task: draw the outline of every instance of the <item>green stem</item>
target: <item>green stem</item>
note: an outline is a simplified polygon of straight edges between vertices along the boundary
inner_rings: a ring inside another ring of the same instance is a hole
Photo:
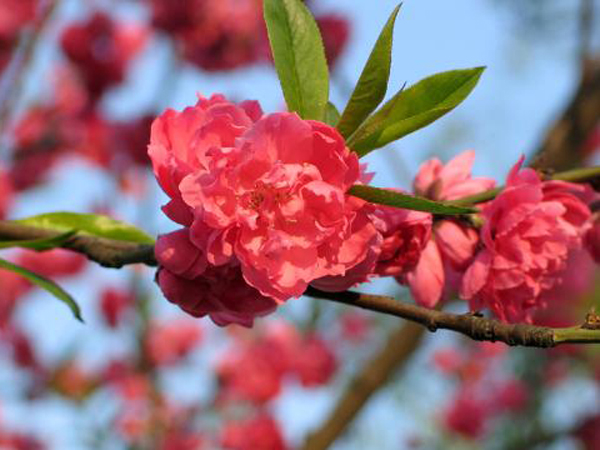
[[[600,166],[580,168],[557,173],[549,177],[552,180],[557,180],[573,182],[589,182],[600,178]],[[481,193],[455,200],[449,203],[460,206],[467,206],[485,202],[494,199],[505,187],[498,187]]]
[[[559,328],[554,329],[554,341],[556,345],[563,343],[600,343],[600,329],[589,329],[576,326],[577,327]]]

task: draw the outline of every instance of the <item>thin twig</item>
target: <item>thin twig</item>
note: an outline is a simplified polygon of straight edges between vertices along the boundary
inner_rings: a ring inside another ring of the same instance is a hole
[[[0,139],[4,138],[5,134],[11,126],[12,115],[23,90],[27,72],[34,58],[37,46],[47,26],[58,7],[60,0],[48,0],[47,5],[43,5],[44,9],[40,13],[37,19],[33,24],[30,32],[23,37],[24,42],[15,53],[13,57],[14,68],[12,62],[6,76],[11,76],[10,81],[2,80],[2,84],[5,91],[0,99]]]
[[[552,180],[559,180],[573,182],[584,182],[597,183],[600,179],[600,167],[596,166],[569,170],[551,175],[548,178]],[[485,202],[493,199],[502,191],[503,187],[500,187],[482,192],[478,194],[455,200],[450,203],[462,206],[467,206]]]

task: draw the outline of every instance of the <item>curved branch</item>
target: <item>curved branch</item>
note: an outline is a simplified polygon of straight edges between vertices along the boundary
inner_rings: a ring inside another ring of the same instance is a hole
[[[430,309],[398,301],[393,297],[358,293],[349,291],[332,293],[322,291],[309,287],[304,295],[346,304],[403,318],[427,327],[431,331],[435,331],[439,328],[456,331],[475,340],[501,341],[507,344],[542,348],[555,346],[564,343],[600,343],[600,319],[591,313],[582,326],[567,328],[552,328],[523,324],[510,324],[472,314],[459,315]],[[157,266],[153,245],[139,244],[103,238],[82,234],[77,234],[61,245],[61,247],[80,253],[105,267],[119,268],[125,265],[139,263],[151,266]],[[26,240],[55,237],[61,234],[54,231],[22,225],[11,221],[0,221],[0,240]]]
[[[140,244],[103,238],[82,234],[77,234],[61,245],[61,247],[83,254],[89,259],[105,267],[114,268],[120,268],[126,265],[138,263],[156,267],[157,263],[154,254],[154,246],[146,244]],[[47,229],[27,226],[9,221],[0,221],[0,240],[26,240],[57,237],[61,234]]]

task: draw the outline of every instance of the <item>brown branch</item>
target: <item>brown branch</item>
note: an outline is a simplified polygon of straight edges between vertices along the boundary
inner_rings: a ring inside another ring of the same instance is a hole
[[[309,286],[305,295],[346,304],[403,318],[421,324],[433,332],[439,328],[453,330],[476,340],[501,341],[511,345],[517,345],[533,347],[551,347],[563,343],[600,343],[600,326],[595,315],[590,315],[590,322],[586,321],[583,327],[563,328],[552,328],[521,324],[509,324],[471,314],[459,315],[430,309],[398,301],[393,297],[378,295],[363,294],[349,291],[333,293],[321,291]],[[151,266],[157,265],[153,246],[97,237],[84,234],[76,234],[60,246],[82,254],[105,267],[119,268],[125,265],[139,263]],[[10,221],[0,221],[0,241],[28,240],[57,237],[60,232],[24,225]]]
[[[583,70],[578,87],[562,114],[545,134],[545,138],[537,150],[532,160],[531,166],[537,169],[565,170],[579,166],[584,158],[583,151],[584,144],[597,125],[600,119],[600,59],[593,60],[589,59]]]
[[[302,448],[304,450],[319,450],[327,448],[341,435],[371,397],[375,393],[388,382],[392,375],[403,367],[410,357],[418,347],[424,334],[425,329],[414,323],[409,322],[390,333],[389,337],[379,352],[363,366],[361,370],[357,373],[347,387],[326,421],[315,431],[308,436]]]
[[[125,265],[139,263],[156,267],[157,263],[154,254],[154,246],[146,244],[139,244],[123,241],[101,238],[83,234],[77,234],[64,243],[61,247],[83,254],[89,259],[105,267],[120,268]],[[11,221],[0,221],[0,240],[27,240],[49,238],[55,237],[62,234],[54,231],[22,225]]]
[[[342,292],[325,292],[309,287],[304,295],[333,301],[387,314],[406,319],[426,327],[433,332],[439,329],[451,330],[462,334],[474,340],[495,342],[500,341],[512,346],[520,346],[546,348],[568,343],[600,343],[600,328],[596,324],[596,318],[590,316],[590,323],[587,319],[582,326],[565,328],[554,328],[524,324],[511,324],[469,313],[460,315],[426,308],[398,301],[393,297],[360,293],[348,291]]]

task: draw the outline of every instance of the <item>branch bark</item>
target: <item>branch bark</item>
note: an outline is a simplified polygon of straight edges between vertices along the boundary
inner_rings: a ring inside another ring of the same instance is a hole
[[[563,113],[548,130],[543,141],[535,153],[531,163],[531,167],[544,170],[566,170],[579,166],[584,158],[583,151],[584,144],[600,120],[600,59],[593,60],[589,59],[583,68],[579,84]]]
[[[554,328],[524,324],[511,324],[483,317],[477,314],[469,313],[460,315],[426,308],[411,304],[401,302],[393,297],[360,293],[348,291],[342,292],[324,292],[310,287],[303,295],[320,298],[387,314],[406,319],[419,324],[434,332],[438,329],[446,329],[460,333],[474,340],[495,342],[500,341],[512,346],[520,346],[546,348],[568,343],[600,343],[600,326],[597,315],[591,314],[581,326],[564,328]]]
[[[378,295],[363,294],[349,291],[341,292],[325,292],[309,287],[304,295],[337,302],[391,315],[409,320],[427,327],[431,331],[435,331],[439,328],[456,331],[475,340],[500,341],[508,344],[542,348],[555,346],[564,343],[600,343],[600,317],[593,315],[581,327],[561,328],[552,328],[521,324],[509,324],[472,314],[459,315],[430,309],[398,301],[393,297]],[[77,234],[63,243],[62,247],[82,254],[104,267],[119,268],[125,265],[139,263],[151,266],[157,266],[153,245],[139,244],[103,238],[82,234]],[[0,221],[0,240],[27,240],[56,237],[61,234],[54,231],[24,225],[9,221]]]
[[[374,393],[384,386],[392,376],[404,366],[419,345],[424,334],[425,329],[414,323],[408,322],[391,333],[380,351],[362,367],[349,384],[326,421],[314,432],[309,435],[301,449],[306,450],[319,450],[328,448],[345,430],[354,419]]]

